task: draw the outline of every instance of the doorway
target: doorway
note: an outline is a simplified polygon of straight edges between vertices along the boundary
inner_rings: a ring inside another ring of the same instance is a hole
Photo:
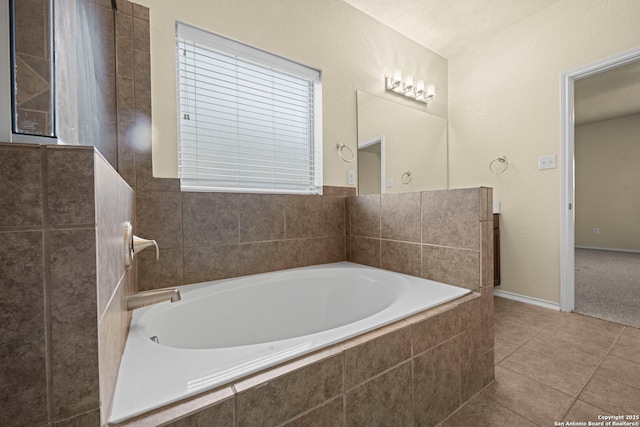
[[[385,192],[385,139],[383,134],[364,142],[358,143],[358,195],[362,195],[381,194]]]
[[[582,66],[566,72],[561,75],[561,124],[562,135],[561,192],[561,286],[560,305],[562,311],[575,311],[575,231],[576,226],[575,219],[575,107],[574,103],[575,87],[575,81],[626,65],[640,60],[640,47],[638,47]]]

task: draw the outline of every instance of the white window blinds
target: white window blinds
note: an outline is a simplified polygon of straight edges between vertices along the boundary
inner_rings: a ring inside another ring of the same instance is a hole
[[[178,22],[177,27],[177,61],[179,128],[179,173],[182,191],[219,191],[322,194],[321,84],[319,72],[277,56]]]

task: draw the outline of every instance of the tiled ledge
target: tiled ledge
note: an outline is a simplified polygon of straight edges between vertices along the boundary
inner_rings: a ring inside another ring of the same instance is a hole
[[[309,425],[378,424],[409,425],[415,420],[420,425],[435,425],[458,408],[493,379],[493,306],[486,304],[479,294],[473,293],[459,299],[259,373],[218,389],[158,410],[118,425],[124,427],[159,425],[178,427],[198,424],[216,426],[280,425],[299,426]]]

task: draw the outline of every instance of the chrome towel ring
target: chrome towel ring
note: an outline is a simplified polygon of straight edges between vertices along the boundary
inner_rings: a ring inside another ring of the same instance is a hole
[[[401,180],[402,184],[408,184],[411,182],[412,178],[412,171],[408,170],[401,176]]]
[[[501,156],[491,161],[489,167],[490,172],[494,174],[500,174],[506,171],[509,165],[509,163],[506,156]]]
[[[354,153],[350,147],[345,144],[340,144],[339,142],[336,146],[338,153],[339,156],[346,162],[350,163],[354,161],[355,157]],[[350,154],[350,159],[344,157],[343,152],[346,148]]]

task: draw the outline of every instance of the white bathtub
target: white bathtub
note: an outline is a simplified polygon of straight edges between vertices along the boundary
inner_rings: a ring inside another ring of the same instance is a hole
[[[342,262],[202,283],[181,287],[182,301],[175,303],[167,302],[135,310],[120,368],[110,421],[116,423],[179,400],[374,329],[463,296],[468,290],[428,280],[346,262]]]

